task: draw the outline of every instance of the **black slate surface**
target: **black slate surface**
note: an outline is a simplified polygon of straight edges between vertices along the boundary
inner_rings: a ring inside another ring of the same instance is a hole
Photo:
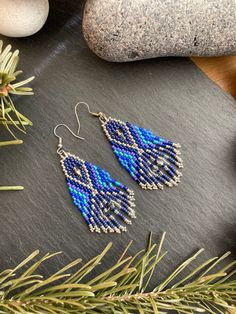
[[[47,252],[64,251],[63,255],[55,259],[55,263],[48,263],[47,271],[52,271],[56,266],[79,256],[86,260],[99,252],[110,241],[114,241],[113,254],[106,260],[104,265],[110,264],[131,239],[135,240],[131,252],[144,246],[150,231],[154,232],[156,241],[164,230],[168,232],[165,247],[170,253],[162,267],[163,275],[173,267],[200,247],[206,247],[205,257],[219,254],[229,249],[235,254],[236,219],[236,102],[205,77],[188,59],[174,58],[159,59],[127,64],[112,64],[98,59],[87,47],[82,37],[81,30],[82,3],[62,1],[51,1],[51,10],[48,22],[42,31],[32,37],[21,39],[3,39],[22,51],[20,66],[25,70],[25,76],[36,75],[34,83],[35,96],[15,99],[19,109],[34,122],[34,126],[29,129],[23,145],[1,149],[1,171],[0,184],[21,184],[25,186],[25,190],[21,192],[1,192],[0,213],[0,268],[12,266],[37,248],[43,253]],[[76,140],[65,130],[59,130],[64,137],[65,148],[75,154],[106,169],[115,177],[135,191],[137,209],[137,219],[124,235],[106,235],[90,234],[79,212],[72,204],[56,152],[57,140],[53,134],[53,128],[58,123],[68,123],[76,130],[76,125],[73,109],[77,101],[87,101],[93,111],[101,110],[112,116],[152,129],[155,133],[181,143],[184,166],[182,182],[178,187],[161,191],[143,191],[131,179],[125,170],[121,168],[101,130],[98,119],[91,117],[83,107],[80,112],[82,128],[80,134],[86,138],[86,142]]]

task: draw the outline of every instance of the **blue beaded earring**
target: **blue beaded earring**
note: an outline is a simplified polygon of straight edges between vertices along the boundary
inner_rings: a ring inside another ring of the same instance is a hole
[[[74,203],[79,209],[91,232],[105,233],[112,232],[122,233],[122,231],[126,231],[124,224],[131,224],[130,218],[136,218],[134,208],[134,193],[123,184],[112,178],[108,172],[64,150],[62,143],[62,138],[57,133],[57,129],[60,127],[64,127],[75,137],[83,140],[83,138],[79,136],[80,124],[77,112],[77,107],[80,103],[75,106],[75,113],[78,124],[78,131],[76,135],[66,124],[58,124],[54,129],[54,134],[59,140],[57,152],[61,158],[61,163],[62,169],[65,175],[68,188]]]
[[[104,132],[111,144],[114,152],[122,166],[126,169],[134,180],[144,189],[163,189],[164,185],[171,187],[175,186],[180,182],[180,178],[182,175],[177,168],[183,168],[183,162],[179,152],[180,145],[168,140],[155,135],[151,131],[132,124],[128,122],[124,122],[107,116],[103,112],[95,113],[91,112],[87,104],[83,102],[87,107],[88,111],[93,115],[98,117],[101,122],[101,125]]]

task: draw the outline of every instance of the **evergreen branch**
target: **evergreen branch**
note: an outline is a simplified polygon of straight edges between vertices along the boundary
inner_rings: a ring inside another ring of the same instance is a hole
[[[29,314],[35,313],[58,314],[62,313],[105,314],[115,313],[119,314],[138,313],[142,314],[151,313],[157,314],[172,311],[179,313],[190,314],[194,312],[223,313],[234,314],[236,310],[236,281],[234,277],[236,270],[236,260],[223,265],[221,270],[216,270],[216,266],[220,265],[228,257],[229,252],[220,257],[215,257],[208,260],[183,277],[183,273],[192,263],[203,250],[199,251],[175,269],[165,280],[155,285],[156,289],[148,290],[149,283],[155,273],[155,269],[159,264],[165,254],[161,252],[165,234],[163,234],[159,245],[153,244],[151,236],[146,250],[139,252],[133,256],[126,257],[129,245],[116,263],[98,275],[89,280],[85,278],[92,275],[92,271],[100,264],[107,254],[111,247],[111,243],[97,256],[85,264],[80,266],[81,259],[76,260],[46,278],[37,273],[38,268],[47,260],[53,258],[56,254],[47,254],[35,262],[32,261],[40,254],[37,250],[13,269],[8,269],[0,273],[0,313]]]
[[[33,95],[33,90],[29,87],[24,86],[32,81],[35,77],[31,77],[22,81],[15,82],[22,71],[16,70],[19,60],[19,50],[12,52],[11,49],[12,49],[11,45],[7,45],[3,50],[3,43],[0,39],[0,126],[6,129],[9,134],[14,140],[10,140],[0,141],[0,147],[11,145],[18,145],[24,142],[18,138],[13,130],[15,129],[21,132],[26,133],[26,126],[32,125],[32,122],[23,115],[16,109],[10,94],[17,95]],[[22,187],[14,186],[13,187],[9,186],[1,186],[0,191],[7,190],[22,190]]]

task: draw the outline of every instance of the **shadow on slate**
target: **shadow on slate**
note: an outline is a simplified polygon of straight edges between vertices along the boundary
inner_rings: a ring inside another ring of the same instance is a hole
[[[25,70],[25,76],[36,75],[33,85],[36,96],[16,99],[17,107],[34,122],[34,126],[29,129],[23,145],[1,149],[1,173],[0,184],[21,184],[25,186],[25,190],[21,192],[1,192],[0,268],[13,266],[37,248],[43,254],[47,252],[64,251],[63,255],[48,263],[45,271],[50,272],[60,265],[80,256],[85,260],[100,252],[109,241],[113,241],[112,255],[103,262],[102,268],[112,263],[119,256],[129,240],[135,240],[131,252],[144,248],[150,230],[155,234],[154,240],[158,240],[163,231],[168,231],[165,246],[169,253],[161,271],[163,275],[168,273],[174,266],[201,247],[207,248],[202,258],[217,255],[228,249],[233,249],[236,237],[236,123],[236,102],[205,77],[188,59],[178,58],[165,58],[127,64],[112,64],[99,59],[87,48],[81,33],[82,12],[83,4],[60,1],[51,1],[51,9],[49,19],[44,29],[32,37],[21,39],[4,39],[5,44],[9,42],[21,51],[21,59],[20,66]],[[76,124],[73,112],[74,104],[79,101],[87,101],[93,110],[103,111],[112,116],[150,129],[158,135],[171,139],[182,144],[182,154],[184,161],[183,178],[178,187],[161,191],[149,191],[141,190],[118,163],[100,127],[99,121],[88,114],[83,107],[80,112],[81,124],[81,135],[86,138],[86,142],[76,140],[65,130],[59,130],[64,137],[64,146],[71,152],[106,169],[111,175],[127,185],[136,192],[137,220],[128,228],[128,232],[120,235],[99,235],[90,233],[77,208],[72,204],[56,152],[57,141],[53,134],[53,127],[58,123],[67,123],[76,129]]]

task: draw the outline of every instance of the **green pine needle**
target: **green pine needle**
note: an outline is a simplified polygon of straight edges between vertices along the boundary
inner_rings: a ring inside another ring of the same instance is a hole
[[[39,251],[34,252],[14,269],[8,269],[0,273],[0,313],[17,313],[21,314],[44,313],[48,314],[73,313],[95,314],[102,313],[106,314],[151,313],[157,314],[172,311],[179,313],[189,314],[197,312],[235,314],[236,308],[236,281],[234,277],[236,270],[236,260],[228,263],[221,263],[229,256],[229,252],[220,257],[211,258],[195,268],[183,278],[183,273],[203,250],[199,251],[180,265],[168,276],[162,282],[152,283],[155,288],[150,291],[147,287],[157,266],[161,269],[159,264],[166,254],[161,251],[165,235],[164,233],[159,244],[153,244],[151,236],[147,248],[133,256],[126,257],[129,245],[117,262],[105,271],[91,278],[92,272],[104,259],[111,247],[111,243],[97,256],[85,264],[81,264],[81,259],[76,260],[46,278],[37,273],[38,268],[47,260],[53,258],[56,254],[47,254],[39,259]],[[90,280],[86,279],[90,274]],[[32,261],[36,258],[36,262]]]

